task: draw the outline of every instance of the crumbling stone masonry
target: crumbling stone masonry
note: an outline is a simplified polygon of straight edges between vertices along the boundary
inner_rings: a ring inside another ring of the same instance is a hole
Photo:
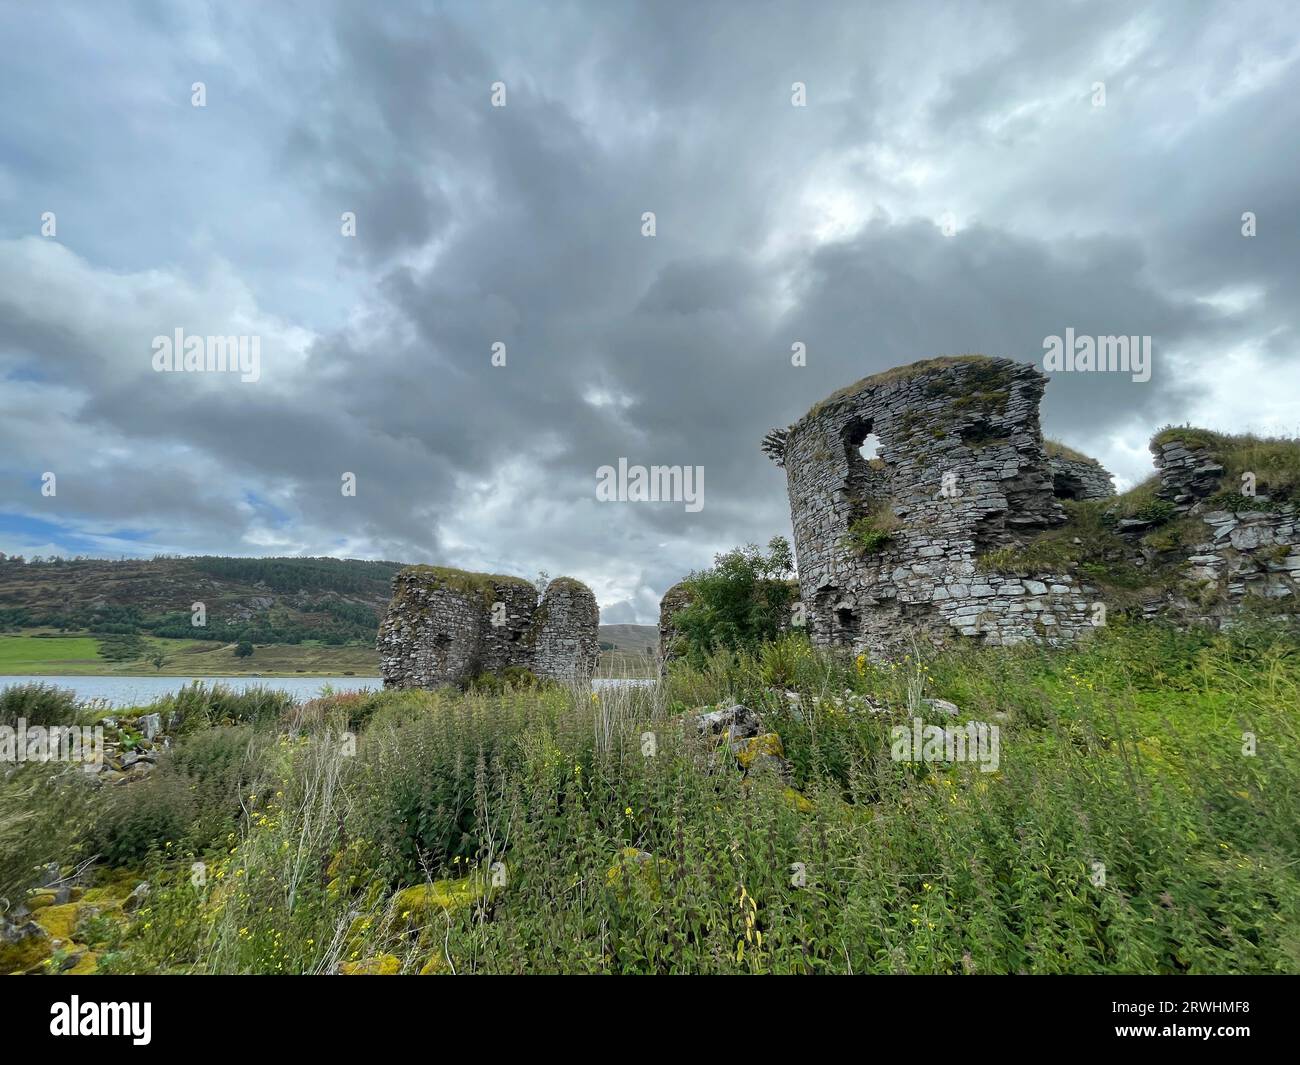
[[[832,395],[791,426],[767,434],[763,450],[786,471],[802,599],[813,643],[887,655],[904,649],[910,640],[939,641],[960,634],[997,645],[1033,640],[1068,642],[1089,626],[1093,592],[1068,573],[1040,573],[1031,579],[980,571],[976,557],[999,548],[1021,546],[1036,534],[1065,522],[1052,464],[1044,448],[1037,412],[1047,377],[1031,365],[977,355],[927,360],[870,377]],[[1091,477],[1087,491],[1101,490]]]
[[[1211,444],[1195,443],[1195,431],[1184,437],[1175,431],[1161,434],[1150,444],[1161,482],[1155,496],[1172,506],[1174,514],[1190,525],[1187,540],[1162,536],[1163,528],[1154,520],[1128,519],[1119,521],[1120,532],[1133,540],[1136,561],[1143,566],[1159,565],[1167,556],[1180,565],[1182,580],[1145,600],[1143,606],[1146,616],[1171,616],[1217,627],[1228,625],[1251,600],[1265,605],[1280,623],[1300,617],[1300,511],[1295,502],[1267,495],[1245,496],[1224,488],[1225,469]]]
[[[1049,447],[1049,464],[1054,493],[1058,498],[1085,501],[1101,500],[1113,497],[1115,493],[1112,475],[1094,460],[1083,456],[1058,453],[1051,455]]]
[[[599,612],[593,592],[582,583],[567,577],[550,581],[539,604],[537,588],[523,578],[467,572],[434,566],[410,566],[394,576],[392,598],[377,639],[385,688],[424,688],[463,684],[481,673],[501,674],[511,667],[528,669],[541,679],[588,682],[594,672],[599,652],[598,632]]]

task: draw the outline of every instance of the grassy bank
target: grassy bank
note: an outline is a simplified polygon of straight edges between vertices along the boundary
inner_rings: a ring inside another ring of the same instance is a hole
[[[488,696],[419,692],[329,696],[301,706],[279,698],[192,691],[154,707],[174,727],[174,745],[145,780],[93,790],[71,781],[54,802],[15,795],[26,771],[9,778],[6,850],[35,862],[98,859],[83,880],[101,902],[60,915],[84,972],[1058,973],[1300,972],[1300,657],[1294,632],[1244,627],[1230,636],[1152,626],[1107,629],[1079,650],[967,648],[884,667],[815,653],[793,639],[765,648],[760,657],[721,656],[658,685],[591,692],[546,688]],[[951,725],[977,719],[1000,728],[999,766],[893,760],[891,730],[918,717]],[[784,753],[789,780],[694,727],[698,709],[736,699],[760,712],[767,737],[757,747]],[[127,912],[120,899],[137,878],[153,885],[144,904]],[[932,696],[957,704],[956,719],[921,701]]]

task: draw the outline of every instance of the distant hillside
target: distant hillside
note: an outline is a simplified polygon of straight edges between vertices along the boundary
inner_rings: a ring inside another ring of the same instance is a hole
[[[656,654],[659,636],[657,627],[653,625],[617,624],[615,625],[599,625],[598,638],[602,645],[613,644],[613,649],[630,654],[651,655]]]
[[[118,561],[86,559],[28,562],[0,557],[0,634],[46,629],[99,635],[105,657],[122,663],[142,660],[148,650],[142,638],[155,637],[231,644],[246,641],[255,645],[317,643],[374,647],[378,623],[389,603],[392,576],[404,563],[312,558],[245,558],[212,556]],[[606,660],[624,668],[624,659],[642,659],[656,649],[659,635],[654,625],[604,625],[599,630],[600,642],[615,649]],[[206,611],[206,626],[192,626],[192,604],[202,602]],[[223,672],[239,665],[222,661]],[[251,668],[267,668],[260,662],[249,662]]]
[[[326,558],[241,558],[206,556],[147,560],[58,560],[34,562],[0,558],[0,632],[39,627],[124,635],[150,635],[189,639],[242,640],[258,643],[296,643],[313,638],[331,644],[373,642],[379,620],[389,601],[391,578],[402,564]],[[207,626],[191,625],[194,603],[204,604]]]

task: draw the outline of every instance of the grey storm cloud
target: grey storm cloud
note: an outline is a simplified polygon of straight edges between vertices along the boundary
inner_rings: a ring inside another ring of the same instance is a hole
[[[580,576],[597,590],[607,622],[652,621],[665,588],[727,547],[790,531],[782,475],[758,450],[761,436],[853,379],[922,357],[978,351],[1036,363],[1054,333],[1152,335],[1157,360],[1148,384],[1109,374],[1055,374],[1043,405],[1046,431],[1104,460],[1127,482],[1145,475],[1145,439],[1165,421],[1290,432],[1298,428],[1300,42],[1287,4],[1254,3],[1227,11],[1196,5],[737,4],[319,4],[101,5],[57,2],[0,12],[0,92],[21,103],[0,119],[0,416],[0,550],[30,552],[50,524],[116,555],[125,529],[139,553],[332,554]],[[260,336],[263,374],[257,383],[151,371],[150,340],[180,327],[192,334]],[[706,505],[598,503],[595,470],[619,461],[703,466]],[[33,478],[61,470],[57,507],[41,502]],[[342,473],[357,474],[357,498],[340,496]],[[57,236],[40,235],[44,211],[58,216]],[[1257,237],[1240,234],[1245,211],[1257,214]],[[791,106],[792,83],[806,85],[807,107]],[[207,107],[190,106],[195,81],[206,85]],[[806,344],[807,366],[791,365],[793,343]],[[656,236],[642,236],[642,213],[655,213]],[[344,212],[356,215],[356,238],[341,234]],[[498,80],[508,104],[490,106]]]

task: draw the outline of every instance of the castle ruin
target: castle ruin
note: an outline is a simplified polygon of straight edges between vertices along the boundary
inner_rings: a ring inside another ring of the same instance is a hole
[[[1089,623],[1090,592],[1068,573],[1043,573],[1030,580],[979,571],[976,557],[999,548],[1013,547],[1065,521],[1053,468],[1040,431],[1038,407],[1047,379],[1036,367],[1003,359],[965,356],[927,360],[866,378],[820,402],[799,421],[764,438],[764,452],[786,470],[802,599],[813,643],[887,652],[916,634],[977,636],[994,645],[1033,639],[1068,641]],[[1064,484],[1072,469],[1057,463],[1063,491],[1100,491],[1092,477],[1082,486]]]
[[[1104,620],[1103,592],[1086,578],[1122,565],[1148,582],[1138,592],[1142,616],[1170,615],[1220,625],[1250,597],[1292,617],[1300,588],[1295,505],[1286,496],[1247,498],[1225,490],[1225,471],[1209,445],[1183,442],[1190,431],[1161,433],[1151,445],[1157,461],[1156,507],[1141,508],[1142,517],[1103,515],[1100,556],[1082,566],[1083,553],[1035,554],[1033,548],[1068,520],[1061,501],[1101,502],[1115,495],[1110,476],[1096,461],[1042,439],[1038,407],[1048,378],[1035,367],[999,358],[960,356],[926,360],[871,376],[823,400],[794,425],[768,433],[762,448],[786,472],[801,595],[811,641],[886,657],[905,649],[910,641],[941,642],[959,635],[997,646],[1021,642],[1069,643]],[[1172,518],[1187,518],[1181,528],[1163,524]]]
[[[394,575],[392,600],[380,627],[377,643],[385,688],[427,688],[465,684],[481,674],[504,675],[508,669],[527,669],[539,678],[563,682],[590,682],[599,654],[597,601],[589,588],[575,579],[562,577],[549,581],[540,600],[536,586],[523,578],[468,572],[436,566],[408,566]]]

